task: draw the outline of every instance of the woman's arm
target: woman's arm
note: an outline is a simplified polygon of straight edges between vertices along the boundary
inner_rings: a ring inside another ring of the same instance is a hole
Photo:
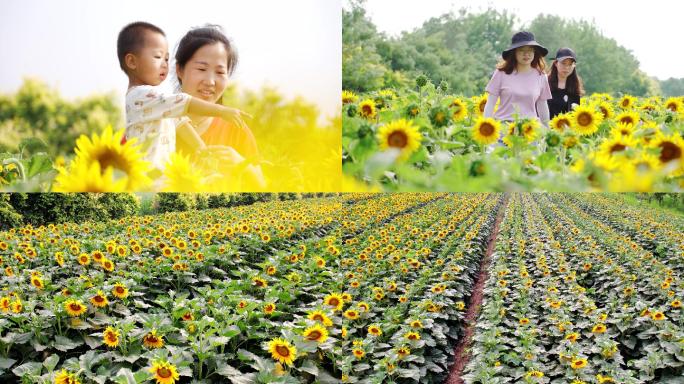
[[[196,153],[197,151],[204,150],[208,147],[206,145],[197,133],[194,128],[190,123],[188,118],[184,118],[182,122],[176,127],[176,133],[178,138],[188,145],[192,153]]]
[[[195,97],[191,97],[187,109],[187,113],[193,115],[205,116],[220,117],[228,121],[232,121],[236,124],[240,125],[240,123],[244,124],[241,119],[241,115],[249,115],[237,109],[224,106],[219,104],[211,103]]]

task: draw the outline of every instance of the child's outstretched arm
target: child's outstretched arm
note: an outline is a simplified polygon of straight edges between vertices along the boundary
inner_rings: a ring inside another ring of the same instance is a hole
[[[232,121],[239,126],[245,123],[241,120],[241,115],[250,116],[244,112],[234,108],[228,107],[218,104],[207,102],[195,97],[191,97],[187,109],[187,113],[193,115],[205,116],[220,117],[227,121]]]

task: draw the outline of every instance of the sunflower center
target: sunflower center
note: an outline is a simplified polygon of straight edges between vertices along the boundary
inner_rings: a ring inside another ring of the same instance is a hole
[[[407,147],[406,146],[408,142],[408,138],[405,132],[401,131],[394,131],[387,137],[387,142],[390,147],[401,148]]]
[[[95,296],[94,300],[97,302],[103,302],[104,300],[105,299],[101,296]]]
[[[622,144],[618,143],[617,143],[610,148],[610,153],[618,152],[622,151],[626,149],[626,146]]]
[[[682,149],[675,144],[671,142],[664,142],[660,145],[661,153],[659,158],[661,162],[665,163],[682,157]]]
[[[128,161],[122,156],[117,152],[110,150],[104,150],[98,154],[95,158],[101,165],[101,170],[103,171],[107,169],[107,167],[112,167],[123,172],[128,173],[130,169],[130,165]]]
[[[110,342],[116,342],[117,340],[117,335],[111,332],[107,334],[107,340]]]
[[[125,293],[124,292],[124,289],[121,287],[116,287],[116,293],[121,294]]]
[[[163,367],[157,370],[157,372],[158,376],[161,378],[167,378],[171,377],[172,373],[168,368],[164,367]]]
[[[322,335],[320,331],[315,330],[311,332],[310,332],[307,338],[310,340],[318,340]]]
[[[330,300],[329,298],[328,304],[331,306],[338,306],[339,304],[339,300],[336,298],[331,298]]]
[[[313,315],[313,320],[318,321],[323,321],[323,319],[321,315],[317,314],[314,317]]]
[[[587,126],[591,124],[593,120],[591,115],[588,113],[581,113],[578,117],[578,119],[577,120],[579,125],[583,126]]]
[[[290,356],[290,351],[288,347],[283,345],[279,345],[275,347],[277,353],[281,356],[286,357]]]
[[[621,118],[620,122],[627,124],[634,124],[632,117],[626,116],[622,118]]]
[[[74,303],[70,304],[71,311],[72,310],[74,311],[78,311],[82,308],[81,307],[80,305],[76,303]]]
[[[666,106],[667,108],[668,109],[674,112],[677,112],[677,105],[675,103],[671,103]]]
[[[603,107],[600,107],[601,113],[603,114],[604,118],[607,118],[609,114],[607,108]]]
[[[363,107],[362,105],[362,111],[364,115],[370,115],[372,112],[372,107],[368,105],[364,105]]]
[[[493,134],[495,130],[495,128],[492,124],[488,123],[483,123],[480,127],[479,129],[480,133],[484,136],[489,136]]]

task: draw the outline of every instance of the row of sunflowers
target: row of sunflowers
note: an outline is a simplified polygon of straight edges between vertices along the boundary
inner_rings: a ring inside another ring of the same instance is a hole
[[[0,233],[0,378],[4,381],[55,383],[155,382],[165,384],[188,381],[253,383],[264,382],[395,382],[444,377],[462,328],[463,310],[503,195],[409,194],[347,194],[339,197],[285,202],[274,201],[242,207],[124,218],[115,221],[23,227]]]
[[[357,95],[350,91],[343,91],[343,172],[347,178],[348,189],[398,191],[504,191],[682,191],[684,184],[684,97],[672,97],[665,99],[658,97],[639,98],[627,95],[617,98],[607,94],[593,94],[587,97],[572,112],[555,116],[546,127],[536,120],[518,119],[510,124],[482,116],[488,94],[471,97],[447,94],[438,89],[418,87],[417,89],[389,89]]]
[[[623,197],[596,195],[548,195],[514,194],[508,202],[485,290],[485,302],[477,322],[473,353],[464,378],[466,383],[502,383],[512,381],[530,383],[631,383],[676,382],[684,375],[684,316],[682,312],[683,283],[681,259],[684,255],[684,240],[681,236],[684,220],[681,216],[650,209],[635,208],[622,203]]]

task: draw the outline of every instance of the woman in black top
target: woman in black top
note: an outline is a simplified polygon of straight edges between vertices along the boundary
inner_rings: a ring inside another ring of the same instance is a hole
[[[562,48],[557,51],[556,56],[551,66],[551,71],[548,76],[548,80],[552,95],[552,99],[548,100],[550,119],[561,113],[567,113],[574,107],[573,104],[580,105],[580,98],[585,93],[582,81],[578,75],[576,69],[576,56],[573,50],[569,48]]]

